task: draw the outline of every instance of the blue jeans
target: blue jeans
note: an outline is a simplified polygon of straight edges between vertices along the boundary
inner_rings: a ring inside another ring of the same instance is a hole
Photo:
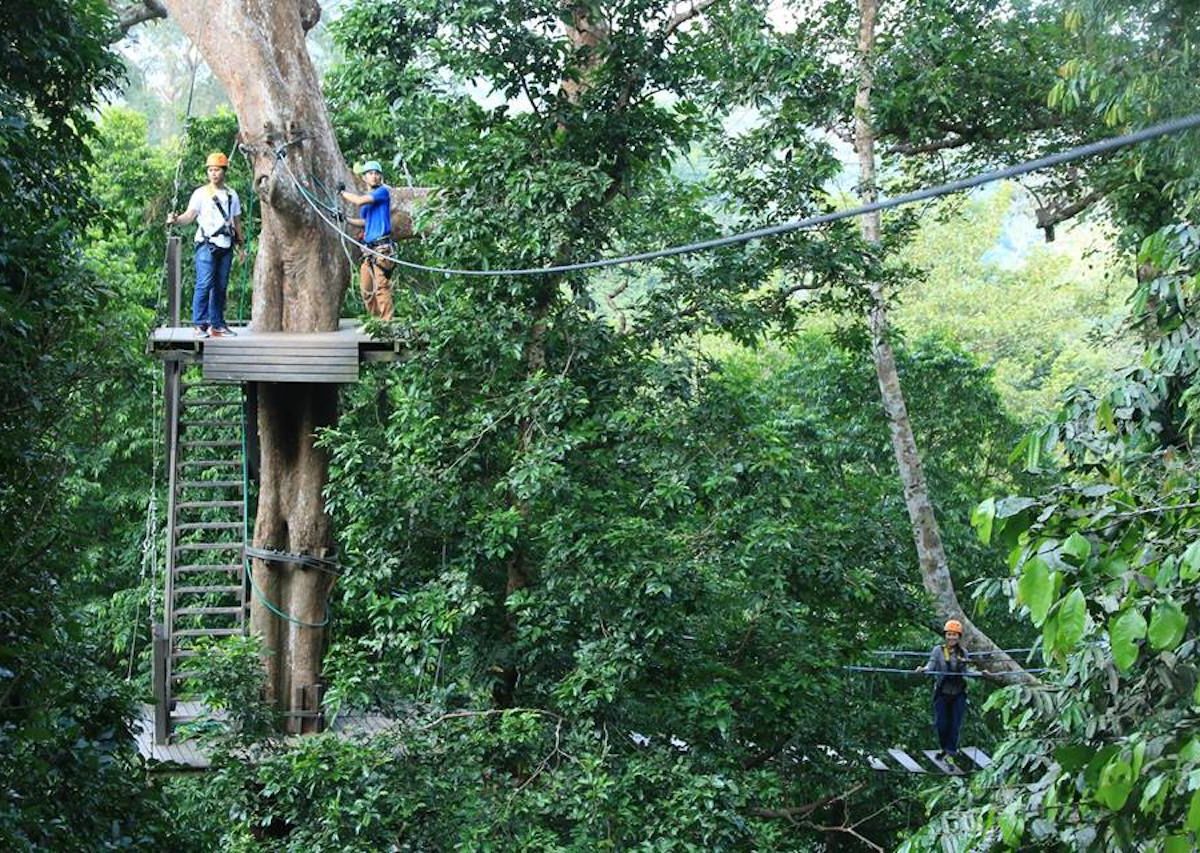
[[[941,750],[950,754],[956,753],[958,749],[959,734],[965,715],[967,701],[966,692],[951,696],[935,693],[933,697],[933,718]]]
[[[198,327],[210,327],[220,329],[226,326],[224,314],[233,254],[232,248],[219,248],[208,242],[196,245],[195,256],[196,284],[193,302],[192,321]]]

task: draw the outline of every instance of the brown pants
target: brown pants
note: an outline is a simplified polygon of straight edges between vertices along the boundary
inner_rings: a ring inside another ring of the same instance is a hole
[[[360,268],[360,289],[364,305],[370,315],[389,322],[393,315],[393,300],[389,276],[394,263],[370,253],[365,253]],[[374,252],[391,255],[391,246],[384,244],[373,248]]]

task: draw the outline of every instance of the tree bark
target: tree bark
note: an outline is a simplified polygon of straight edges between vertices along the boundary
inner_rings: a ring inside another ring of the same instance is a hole
[[[964,623],[963,643],[969,650],[992,653],[988,669],[1019,670],[1020,666],[1006,655],[998,655],[998,646],[966,617],[957,596],[907,408],[889,335],[886,295],[878,280],[870,283],[871,305],[868,316],[874,364],[912,530],[923,584],[939,611],[939,620],[954,618]],[[857,53],[858,77],[854,107],[854,145],[860,170],[860,192],[864,203],[874,202],[877,197],[875,146],[876,138],[870,115],[876,26],[880,0],[858,0],[859,26]],[[876,247],[881,242],[881,212],[875,211],[860,218],[861,236]]]
[[[199,50],[227,93],[238,117],[240,142],[249,157],[262,212],[261,234],[254,272],[253,323],[258,331],[319,332],[336,330],[350,269],[339,238],[305,200],[296,182],[312,186],[314,177],[331,186],[349,177],[305,43],[306,33],[319,20],[320,6],[313,0],[162,0],[170,15]],[[314,445],[317,431],[337,421],[337,388],[328,384],[262,384],[259,389],[259,428],[261,447],[261,482],[253,545],[289,553],[329,557],[333,552],[333,530],[321,494],[328,480],[328,456]],[[295,690],[317,684],[326,637],[325,618],[333,575],[289,563],[255,560],[252,569],[256,587],[285,618],[274,613],[256,596],[252,603],[251,628],[265,640],[268,699],[281,711],[293,711]]]

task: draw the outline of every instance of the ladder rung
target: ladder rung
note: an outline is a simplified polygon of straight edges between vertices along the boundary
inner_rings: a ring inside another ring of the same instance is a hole
[[[241,405],[241,399],[207,398],[192,400],[182,400],[180,404],[184,407],[211,407]],[[189,388],[195,386],[185,386]]]
[[[212,501],[187,501],[176,503],[176,509],[195,509],[218,508],[226,508],[243,507],[243,502],[239,500],[216,500]]]
[[[176,531],[209,530],[232,530],[241,529],[244,523],[240,521],[234,522],[192,522],[177,524],[175,526]]]
[[[227,572],[240,571],[242,568],[241,564],[186,564],[182,565],[176,565],[174,569],[176,573],[183,573],[204,572],[208,571],[217,572]]]
[[[181,467],[212,468],[221,467],[241,467],[243,463],[240,459],[233,459],[229,460],[202,460],[180,461],[177,465]]]
[[[241,480],[202,480],[198,481],[182,481],[177,483],[177,488],[181,489],[190,488],[205,488],[209,489],[226,488],[241,488],[243,484]]]
[[[243,423],[239,420],[207,419],[200,419],[196,420],[181,420],[179,425],[181,429],[192,427],[200,428],[211,427],[233,427],[240,428]]]
[[[207,448],[228,447],[239,447],[243,444],[241,440],[196,440],[192,441],[184,441],[180,442],[181,446],[187,448],[194,448],[203,447]]]
[[[199,629],[188,629],[173,631],[171,636],[178,637],[228,636],[240,635],[244,633],[243,628],[201,628]]]
[[[229,387],[229,383],[221,383],[206,381],[200,382],[182,382],[180,385],[181,391],[186,391],[194,389],[205,389],[211,391],[215,389]]]
[[[199,672],[195,671],[182,671],[172,674],[172,679],[178,681],[182,681],[199,675]],[[184,718],[172,718],[177,721]],[[193,718],[185,718],[189,720]]]
[[[184,586],[174,587],[172,591],[174,595],[193,594],[219,594],[223,595],[232,594],[239,594],[243,592],[243,586],[227,585],[225,586]]]
[[[177,616],[200,615],[232,615],[241,614],[244,608],[239,605],[235,607],[191,607],[177,608],[172,612]]]
[[[237,550],[243,548],[243,544],[240,540],[235,542],[219,542],[191,543],[178,545],[175,550],[178,552],[210,551],[217,550]]]

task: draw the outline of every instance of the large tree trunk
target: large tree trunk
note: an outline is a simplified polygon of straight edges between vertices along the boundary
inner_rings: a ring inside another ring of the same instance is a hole
[[[911,525],[923,583],[938,609],[940,619],[958,618],[964,625],[963,644],[972,651],[997,653],[999,647],[966,617],[957,596],[908,412],[890,340],[886,296],[880,283],[872,282],[870,286],[871,306],[868,316],[874,364]],[[855,100],[855,148],[860,170],[860,191],[864,204],[877,199],[875,146],[876,139],[870,116],[875,34],[880,0],[858,0],[859,13],[858,62],[858,81]],[[860,218],[861,233],[867,242],[878,245],[881,238],[881,213],[877,210]],[[1006,655],[992,659],[988,668],[1013,670],[1021,668]]]
[[[319,20],[320,6],[313,0],[163,0],[168,12],[199,50],[226,90],[238,117],[241,141],[249,153],[262,212],[262,227],[254,275],[253,324],[258,331],[320,332],[336,329],[350,268],[337,234],[323,223],[302,196],[294,181],[309,183],[312,175],[328,186],[348,177],[305,42],[306,32]],[[255,547],[327,558],[333,551],[333,535],[322,494],[328,478],[328,457],[315,444],[316,431],[336,422],[337,389],[325,384],[261,384],[258,393],[261,452],[261,483],[254,537]],[[255,560],[253,564],[254,582],[271,604],[289,619],[272,612],[256,597],[252,604],[251,629],[263,637],[267,652],[268,698],[281,710],[298,710],[294,695],[317,684],[325,641],[324,622],[333,575],[291,563]]]

